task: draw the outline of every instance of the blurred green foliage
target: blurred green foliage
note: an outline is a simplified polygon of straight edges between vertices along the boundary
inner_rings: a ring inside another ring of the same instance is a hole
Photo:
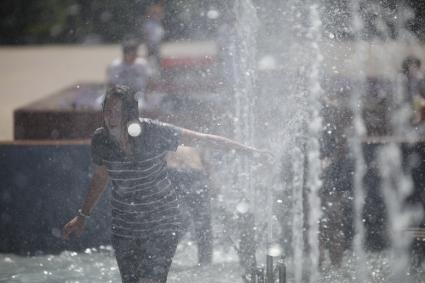
[[[28,0],[2,0],[0,14],[0,44],[21,44],[48,43],[52,42],[61,43],[88,42],[116,42],[129,35],[139,35],[145,9],[155,1],[142,0]]]
[[[231,4],[235,0],[2,0],[0,12],[0,44],[81,43],[119,42],[124,38],[131,36],[142,39],[141,27],[146,9],[152,4],[160,2],[165,7],[163,23],[166,31],[166,39],[175,39],[190,38],[203,39],[212,37],[220,24],[221,18],[208,20],[207,13],[210,9],[217,9],[221,14],[232,13]],[[404,25],[407,29],[414,32],[420,40],[425,40],[425,0],[362,0],[362,4],[378,3],[382,12],[387,16],[384,20],[388,27],[390,38],[397,38],[398,24],[393,16],[394,11],[405,5],[413,8],[413,12],[416,16]],[[347,27],[351,24],[349,0],[318,0],[323,8],[323,23],[326,30],[333,33],[342,39],[350,39],[350,33]],[[256,7],[261,23],[262,34],[279,34],[281,29],[280,20],[284,15],[289,3],[303,3],[296,0],[252,0]],[[386,37],[376,32],[373,10],[363,9],[362,14],[365,18],[365,39]]]

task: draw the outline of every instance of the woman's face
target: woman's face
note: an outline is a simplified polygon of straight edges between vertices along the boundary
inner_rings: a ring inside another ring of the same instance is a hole
[[[122,131],[122,102],[119,98],[111,97],[106,103],[103,115],[104,115],[104,121],[107,128],[112,132]]]

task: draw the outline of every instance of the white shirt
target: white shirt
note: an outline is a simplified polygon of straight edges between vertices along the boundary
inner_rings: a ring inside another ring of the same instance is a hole
[[[164,36],[164,30],[160,22],[150,19],[149,19],[144,22],[143,26],[143,30],[145,37],[146,44],[151,45],[158,45],[162,40]]]
[[[149,77],[149,69],[146,61],[142,58],[137,58],[133,64],[127,64],[122,61],[122,59],[115,59],[108,68],[107,73],[107,82],[110,84],[119,84],[126,85],[132,88],[137,92],[139,97],[145,93],[146,88]]]

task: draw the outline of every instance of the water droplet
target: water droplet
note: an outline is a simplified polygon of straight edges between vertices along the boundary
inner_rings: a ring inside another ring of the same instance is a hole
[[[210,19],[217,19],[220,15],[220,13],[216,10],[209,10],[207,13],[207,17]]]
[[[133,122],[129,124],[127,130],[128,130],[128,134],[133,137],[136,137],[140,135],[142,130],[140,125],[141,124],[137,122]]]
[[[282,249],[280,245],[278,244],[274,244],[272,245],[271,245],[268,251],[268,253],[270,256],[277,257],[281,255],[282,253]]]
[[[247,202],[245,201],[240,202],[237,206],[236,209],[239,213],[244,214],[249,211],[249,206]]]

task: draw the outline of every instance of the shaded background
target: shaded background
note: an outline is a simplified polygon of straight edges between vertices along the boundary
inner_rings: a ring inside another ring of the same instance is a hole
[[[162,3],[164,7],[164,18],[163,22],[166,32],[166,40],[189,39],[205,39],[214,37],[220,22],[230,10],[231,1],[207,0],[181,0],[177,1],[169,0],[158,1],[148,0],[124,0],[120,1],[108,0],[95,0],[91,1],[77,0],[35,0],[31,1],[17,0],[3,0],[0,12],[0,44],[14,45],[56,43],[111,43],[118,42],[128,35],[141,36],[141,23],[147,7],[154,3]],[[396,22],[394,18],[394,11],[402,7],[409,6],[415,15],[407,24],[407,28],[415,33],[421,40],[425,40],[425,2],[420,0],[373,0],[363,2],[363,16],[368,19],[365,28],[364,37],[369,38],[380,37],[379,32],[375,29],[374,15],[380,9],[379,14],[384,14],[385,22],[392,31],[396,38]],[[350,21],[349,0],[322,0],[324,11],[327,16],[324,22],[325,30],[334,32],[336,36],[343,38],[350,38],[350,32],[348,28]],[[266,34],[279,33],[280,19],[285,17],[285,6],[287,1],[272,1],[254,0],[261,23],[260,33]],[[380,3],[379,8],[373,7],[373,3]]]
[[[159,1],[134,0],[118,1],[109,0],[105,1],[99,0],[92,1],[76,0],[52,0],[20,1],[7,0],[2,2],[2,8],[0,14],[0,44],[20,44],[65,43],[94,43],[103,42],[108,43],[117,42],[130,35],[141,36],[141,24],[148,6]],[[167,40],[184,39],[190,38],[195,39],[201,39],[212,36],[215,32],[216,20],[215,15],[207,16],[209,9],[219,9],[223,12],[221,1],[199,1],[195,0],[175,1],[166,0],[161,2],[165,6],[163,23],[165,27]]]

